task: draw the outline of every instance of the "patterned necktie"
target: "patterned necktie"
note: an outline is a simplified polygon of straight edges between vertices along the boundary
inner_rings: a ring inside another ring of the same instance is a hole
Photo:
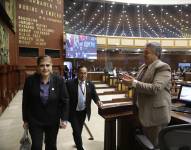
[[[138,81],[141,81],[144,75],[147,70],[148,66],[145,66],[142,70],[137,78]]]
[[[137,113],[138,109],[137,110],[138,104],[138,94],[136,90],[136,87],[134,90],[133,103],[134,107],[135,105],[134,109],[135,107],[134,112],[135,113]],[[148,66],[145,66],[137,77],[137,80],[140,81],[141,81],[144,75],[147,70]]]
[[[81,91],[83,94],[84,96],[84,89],[82,85],[83,83],[83,81],[80,81],[79,84]]]

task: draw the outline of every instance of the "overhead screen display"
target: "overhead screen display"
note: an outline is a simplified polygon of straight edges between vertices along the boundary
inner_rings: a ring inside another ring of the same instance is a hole
[[[183,71],[188,71],[186,70],[190,69],[191,65],[191,63],[188,63],[184,62],[186,63],[181,62],[183,63],[178,63],[178,67]]]
[[[97,41],[95,36],[91,36],[81,35],[71,34],[67,33],[66,36],[66,58],[73,58],[90,59],[97,59],[97,49],[96,44],[97,46]]]

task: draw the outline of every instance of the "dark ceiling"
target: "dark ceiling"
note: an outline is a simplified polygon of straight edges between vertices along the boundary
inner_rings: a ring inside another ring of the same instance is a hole
[[[137,5],[117,3],[99,2],[90,1],[86,0],[64,0],[64,24],[65,32],[73,33],[78,34],[88,34],[104,35],[117,36],[140,37],[173,37],[178,38],[191,37],[191,5],[175,5],[165,6]]]

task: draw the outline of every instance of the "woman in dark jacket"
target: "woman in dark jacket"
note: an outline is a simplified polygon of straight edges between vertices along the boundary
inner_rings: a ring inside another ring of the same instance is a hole
[[[26,79],[23,91],[22,112],[24,125],[23,123],[23,128],[29,128],[29,132],[31,136],[32,142],[32,150],[42,150],[43,136],[45,134],[45,150],[57,150],[56,143],[59,126],[62,128],[66,128],[67,124],[68,116],[68,108],[69,110],[68,101],[68,95],[64,80],[60,77],[52,73],[52,60],[50,56],[42,56],[37,59],[37,72]]]

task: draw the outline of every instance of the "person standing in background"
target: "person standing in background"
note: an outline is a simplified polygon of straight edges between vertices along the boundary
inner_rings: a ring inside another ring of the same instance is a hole
[[[76,77],[76,69],[74,67],[72,70],[72,79],[75,79]]]
[[[117,77],[117,68],[115,66],[113,69],[113,76],[116,77]]]
[[[98,96],[96,92],[94,84],[90,81],[87,80],[87,68],[84,66],[80,66],[78,69],[78,78],[72,80],[68,80],[66,84],[67,86],[70,99],[69,119],[70,122],[73,130],[73,136],[75,144],[76,144],[77,150],[84,150],[83,145],[82,139],[81,135],[82,131],[86,116],[87,114],[88,120],[90,119],[91,109],[91,104],[92,98],[99,108],[100,107],[102,106],[102,102],[100,101]]]
[[[144,59],[145,63],[139,69],[136,79],[131,76],[127,74],[122,74],[121,78],[124,82],[133,87],[135,91],[134,98],[134,102],[138,110],[139,119],[145,134],[156,147],[158,143],[158,135],[161,129],[169,123],[171,118],[170,112],[171,108],[170,109],[171,103],[171,96],[170,92],[171,86],[171,69],[169,65],[165,63],[160,60],[162,49],[159,43],[152,42],[147,44],[144,50]]]
[[[64,76],[65,80],[68,80],[69,78],[69,69],[67,65],[64,65]]]
[[[59,126],[62,128],[66,128],[67,124],[69,108],[69,100],[67,91],[66,86],[64,80],[60,77],[52,73],[52,60],[50,56],[44,55],[46,56],[40,56],[37,60],[37,72],[26,79],[23,91],[22,109],[23,123],[24,121],[23,127],[28,128],[31,136],[32,141],[32,145],[31,150],[42,150],[43,137],[45,134],[45,150],[55,150],[57,149],[56,145],[57,137]]]

